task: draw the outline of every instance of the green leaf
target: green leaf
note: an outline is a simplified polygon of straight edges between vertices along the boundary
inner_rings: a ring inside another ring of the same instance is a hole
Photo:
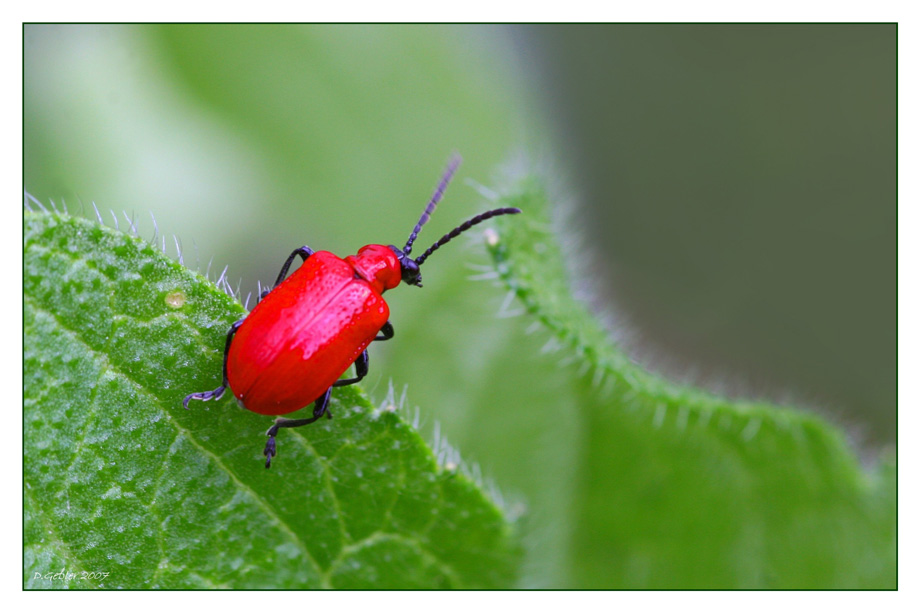
[[[390,404],[377,410],[356,387],[336,388],[330,409],[336,418],[279,435],[279,454],[269,471],[264,470],[261,452],[268,419],[238,408],[228,393],[221,402],[194,403],[188,412],[180,404],[187,393],[214,388],[219,381],[223,346],[228,325],[245,314],[241,306],[202,277],[189,272],[140,239],[67,215],[26,212],[24,259],[24,586],[28,588],[267,588],[508,587],[515,581],[517,548],[513,527],[466,473],[439,467],[433,453]]]
[[[572,585],[589,588],[895,588],[895,470],[889,458],[875,471],[864,471],[840,432],[812,414],[759,402],[728,399],[662,379],[632,362],[584,305],[572,296],[575,254],[566,254],[560,247],[560,222],[549,215],[558,202],[549,193],[546,176],[528,169],[513,177],[492,204],[521,207],[526,214],[500,224],[500,240],[489,243],[502,281],[545,328],[574,373],[581,372],[556,397],[568,396],[582,420],[576,484],[569,492],[573,513],[569,560]]]
[[[519,223],[528,225],[523,252],[503,253],[509,274],[500,284],[527,282],[536,317],[487,282],[492,268],[478,270],[488,256],[467,248],[480,232],[469,232],[426,262],[425,286],[386,294],[398,339],[374,348],[368,388],[373,393],[390,379],[421,407],[423,430],[435,424],[509,494],[528,503],[520,528],[526,548],[519,585],[539,587],[747,586],[782,585],[891,585],[893,580],[893,465],[870,473],[860,468],[838,431],[801,412],[723,400],[649,378],[608,346],[607,333],[571,295],[585,275],[556,244],[573,240],[548,215],[559,215],[559,198],[546,196],[545,184],[565,177],[524,169],[502,194],[524,206],[524,214],[494,225],[503,239],[517,236]],[[305,244],[345,255],[370,242],[401,243],[411,230],[450,152],[456,149],[465,161],[437,213],[422,233],[419,249],[484,207],[466,181],[489,185],[491,169],[516,148],[556,149],[546,139],[551,126],[519,78],[502,29],[440,26],[166,26],[31,26],[26,29],[26,182],[31,193],[129,208],[151,236],[150,209],[161,226],[195,240],[202,261],[229,263],[234,282],[255,291],[257,279],[271,279],[290,250]],[[177,395],[215,386],[224,329],[240,312],[233,305],[207,325],[209,356]],[[68,553],[56,539],[35,546],[43,528],[28,498],[27,564],[60,570]],[[267,423],[227,403],[194,407],[197,416],[233,410],[232,421],[251,419],[236,436],[249,467]],[[813,555],[806,540],[787,546],[793,525],[820,521]],[[809,478],[840,491],[825,502],[804,487]],[[770,431],[783,423],[808,436],[801,446]],[[788,473],[791,487],[775,495],[766,485]],[[798,557],[821,567],[796,577],[793,565]],[[723,431],[718,418],[702,424],[707,406],[728,417]],[[832,444],[825,476],[818,450],[823,442]],[[779,412],[780,419],[751,422],[746,414]],[[282,461],[290,457],[293,434],[281,443]],[[596,375],[596,365],[606,360],[623,363]],[[837,552],[826,535],[835,529],[841,541]],[[371,541],[365,551],[372,557],[385,543]],[[662,385],[661,395],[638,393]]]

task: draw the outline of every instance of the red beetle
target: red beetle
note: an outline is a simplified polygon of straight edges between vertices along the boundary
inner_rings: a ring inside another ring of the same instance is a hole
[[[373,244],[362,247],[356,255],[342,259],[329,252],[315,252],[307,246],[294,250],[284,263],[272,289],[263,292],[257,305],[247,317],[234,323],[228,332],[224,355],[222,384],[215,390],[190,394],[182,401],[185,408],[192,399],[205,401],[221,397],[229,385],[240,404],[247,409],[263,415],[281,415],[293,412],[313,402],[313,417],[303,419],[278,418],[267,433],[268,439],[264,451],[267,469],[276,453],[275,437],[280,429],[310,424],[323,416],[332,417],[328,407],[332,388],[353,384],[363,379],[368,371],[368,346],[373,340],[383,341],[393,337],[394,331],[389,321],[389,307],[381,295],[401,282],[421,287],[420,265],[437,249],[468,229],[494,216],[521,213],[517,208],[494,209],[471,218],[441,238],[418,258],[410,259],[412,244],[434,210],[460,161],[453,158],[404,248]],[[285,280],[290,267],[298,255],[303,261],[302,266]],[[338,379],[353,363],[357,374],[354,378]]]

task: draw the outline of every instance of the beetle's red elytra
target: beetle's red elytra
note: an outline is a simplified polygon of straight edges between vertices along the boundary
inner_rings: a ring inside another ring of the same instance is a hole
[[[473,217],[443,236],[418,258],[409,258],[412,246],[422,227],[430,218],[460,162],[460,157],[453,157],[404,248],[374,244],[363,246],[356,255],[341,258],[327,251],[315,252],[306,245],[294,250],[284,263],[273,287],[262,292],[259,302],[247,317],[234,323],[227,334],[224,355],[222,384],[214,390],[190,394],[182,401],[186,410],[192,399],[205,401],[221,397],[229,386],[241,406],[261,415],[285,415],[314,402],[313,417],[304,419],[278,418],[269,430],[264,452],[268,469],[277,451],[275,438],[281,428],[299,427],[331,415],[328,406],[332,388],[357,383],[368,373],[368,347],[372,341],[389,340],[395,334],[389,319],[389,307],[381,294],[398,286],[400,282],[421,287],[420,265],[436,250],[463,232],[495,216],[521,213],[520,209],[510,207],[494,209]],[[302,265],[288,277],[288,272],[296,257],[301,257]],[[353,363],[356,377],[339,379]]]

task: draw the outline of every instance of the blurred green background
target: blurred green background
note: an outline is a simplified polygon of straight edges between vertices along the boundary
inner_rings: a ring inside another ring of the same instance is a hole
[[[781,400],[815,408],[871,446],[894,441],[896,416],[897,32],[896,24],[775,25],[618,25],[528,26],[516,30],[521,57],[531,57],[541,97],[555,130],[556,157],[563,159],[588,222],[582,225],[598,251],[599,275],[606,300],[616,297],[617,313],[630,324],[625,332],[634,354],[657,369],[735,394]]]
[[[521,154],[549,162],[559,191],[574,203],[573,223],[583,231],[599,308],[617,321],[615,331],[650,368],[742,396],[758,396],[813,407],[865,440],[865,449],[894,441],[896,406],[896,27],[892,25],[762,26],[727,25],[481,26],[41,26],[25,26],[25,189],[41,200],[66,201],[69,211],[93,217],[93,200],[110,220],[110,208],[134,218],[143,236],[153,236],[152,211],[173,255],[175,233],[186,264],[217,276],[226,264],[244,296],[275,276],[285,256],[302,243],[344,255],[369,242],[403,244],[453,150],[466,160],[418,245],[422,248],[486,204],[469,182],[491,185],[498,167]],[[470,238],[426,263],[425,289],[405,288],[388,294],[397,339],[373,349],[366,389],[380,401],[391,383],[421,410],[424,429],[440,431],[499,485],[510,502],[525,501],[530,511],[524,585],[566,586],[572,509],[568,507],[582,434],[575,400],[554,393],[571,374],[538,358],[546,337],[527,335],[527,318],[498,319],[505,292],[470,278],[486,260]]]

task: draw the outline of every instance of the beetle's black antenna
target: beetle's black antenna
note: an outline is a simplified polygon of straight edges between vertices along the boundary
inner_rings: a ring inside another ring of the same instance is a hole
[[[460,234],[476,225],[493,217],[508,214],[516,214],[521,213],[520,209],[512,207],[491,210],[478,215],[470,219],[443,236],[420,256],[414,260],[419,267],[436,250]]]
[[[423,225],[429,220],[453,175],[463,159],[456,153],[450,160],[446,169],[437,187],[424,211],[409,237],[408,241],[403,249],[403,253],[408,256],[411,252],[412,245],[416,239]]]

